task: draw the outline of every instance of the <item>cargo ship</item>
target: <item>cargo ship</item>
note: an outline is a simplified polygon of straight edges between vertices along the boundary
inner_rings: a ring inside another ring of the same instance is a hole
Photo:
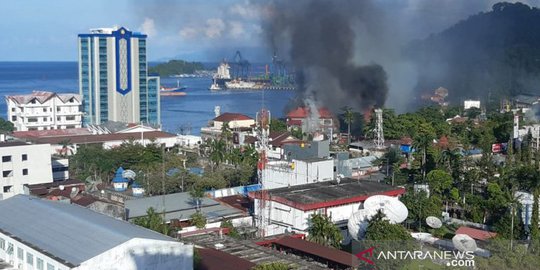
[[[163,96],[185,96],[186,94],[187,93],[183,91],[186,90],[186,87],[182,86],[180,86],[180,83],[178,79],[177,81],[177,87],[169,87],[161,86],[160,91],[160,95]]]
[[[230,74],[230,67],[228,63],[224,61],[222,62],[221,62],[217,69],[217,71],[213,76],[214,83],[218,85],[219,86],[224,86],[226,82],[228,82],[232,80],[232,78]]]

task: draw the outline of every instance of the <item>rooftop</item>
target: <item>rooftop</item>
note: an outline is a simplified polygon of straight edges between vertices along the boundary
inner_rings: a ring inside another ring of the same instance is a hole
[[[224,122],[236,121],[243,120],[254,120],[254,119],[250,117],[243,114],[237,113],[230,113],[226,112],[213,119],[213,121]]]
[[[274,242],[274,244],[289,248],[323,259],[323,260],[339,264],[344,266],[355,267],[359,265],[359,262],[355,256],[350,253],[333,248],[328,247],[320,245],[316,243],[292,237],[286,236]]]
[[[306,118],[310,112],[309,108],[305,107],[299,107],[287,114],[288,119],[289,118]],[[318,110],[319,118],[324,118],[328,119],[333,117],[332,113],[326,108],[319,108]]]
[[[35,249],[57,259],[67,265],[74,267],[106,251],[134,238],[140,238],[167,241],[174,241],[173,239],[163,235],[127,222],[115,219],[76,205],[39,199],[34,197],[23,195],[17,195],[0,202],[0,216],[9,218],[0,218],[0,232],[17,239]]]
[[[71,144],[80,144],[101,143],[111,141],[120,141],[137,140],[141,138],[141,133],[114,133],[116,134],[82,135],[71,135],[57,136],[35,137],[20,137],[35,143],[39,143],[60,144],[67,141]],[[170,133],[159,131],[152,131],[150,132],[144,132],[142,137],[146,140],[151,140],[161,138],[167,138],[176,137],[176,135]],[[16,138],[17,136],[15,133],[14,135]]]
[[[376,182],[346,178],[341,180],[339,185],[334,181],[326,181],[315,183],[294,186],[269,190],[267,192],[269,200],[278,202],[305,211],[322,208],[357,202],[361,202],[371,196],[382,194],[390,196],[396,196],[405,193],[405,189],[400,187],[396,187]],[[251,197],[260,198],[261,194],[257,192],[250,193]]]
[[[196,212],[196,204],[188,192],[184,192],[182,193],[177,193],[160,196],[156,196],[133,199],[127,200],[125,203],[128,219],[130,219],[142,216],[146,216],[146,211],[151,207],[160,213],[165,212],[165,220],[168,221],[172,219],[188,220],[192,214]],[[200,204],[201,211],[208,219],[213,220],[238,215],[243,215],[242,211],[227,205],[220,204],[220,202],[209,198],[203,197]]]
[[[31,94],[21,95],[16,95],[6,96],[6,99],[10,99],[19,104],[27,104],[33,100],[37,100],[39,103],[43,103],[52,98],[56,96],[63,102],[66,102],[73,98],[78,101],[82,101],[82,96],[78,94],[64,93],[57,93],[46,91],[42,91],[34,90]]]
[[[469,227],[461,226],[463,227],[459,227],[455,233],[456,234],[465,234],[476,240],[480,240],[484,241],[494,237],[497,236],[497,233],[492,232],[473,228]]]
[[[210,248],[197,248],[201,258],[201,269],[212,270],[249,270],[256,266],[256,264],[249,261],[233,255],[229,254],[225,252]]]
[[[9,141],[7,142],[0,142],[0,148],[5,147],[12,147],[16,146],[31,145],[24,142],[16,141]]]

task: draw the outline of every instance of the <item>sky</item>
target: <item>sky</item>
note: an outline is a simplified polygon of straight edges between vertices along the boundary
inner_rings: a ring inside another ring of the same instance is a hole
[[[49,0],[27,0],[7,1],[0,1],[0,30],[3,35],[0,39],[0,61],[77,61],[77,34],[87,32],[90,28],[118,26],[124,26],[133,31],[141,31],[148,34],[148,58],[152,61],[176,58],[189,60],[217,62],[224,58],[232,58],[237,50],[253,61],[271,60],[271,53],[267,47],[262,21],[267,15],[265,7],[266,1],[252,0],[139,0],[108,0]],[[377,0],[376,2],[394,11],[395,16],[402,22],[416,25],[408,30],[411,38],[420,38],[441,30],[472,14],[489,10],[494,0]],[[538,5],[539,0],[527,0],[528,4]],[[430,24],[421,22],[429,17]],[[337,0],[336,4],[343,3]]]

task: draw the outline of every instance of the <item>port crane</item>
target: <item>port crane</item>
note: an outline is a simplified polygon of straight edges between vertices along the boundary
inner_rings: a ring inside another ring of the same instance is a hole
[[[236,53],[233,58],[233,76],[236,78],[243,78],[248,79],[251,66],[250,62],[246,59],[243,58],[241,53],[240,51],[236,51]]]

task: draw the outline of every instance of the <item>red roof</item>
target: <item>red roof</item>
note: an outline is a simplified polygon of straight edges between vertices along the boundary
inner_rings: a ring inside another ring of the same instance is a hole
[[[215,200],[222,202],[229,205],[230,206],[238,209],[244,211],[242,212],[248,213],[253,204],[253,200],[251,198],[240,195],[231,195],[233,196],[228,196],[219,198],[215,198]]]
[[[247,270],[251,269],[257,265],[249,261],[222,251],[206,248],[196,248],[201,258],[200,265],[199,269],[212,270]]]
[[[308,116],[309,112],[309,108],[303,107],[298,107],[298,108],[288,113],[287,116],[289,118],[305,118]],[[320,108],[318,109],[319,113],[319,118],[327,119],[329,118],[333,118],[333,116],[331,112],[326,108]]]
[[[336,249],[320,245],[316,243],[288,236],[286,236],[274,242],[274,244],[285,247],[293,249],[323,259],[323,260],[351,267],[357,267],[359,263],[358,259],[350,253],[346,252]]]
[[[465,234],[476,240],[480,240],[484,241],[494,237],[498,234],[493,232],[463,226],[458,228],[458,230],[454,233],[459,234]]]
[[[213,119],[213,121],[224,122],[236,121],[241,120],[252,120],[254,119],[250,117],[243,114],[235,113],[224,113]]]
[[[71,129],[64,129],[44,130],[22,131],[15,131],[13,132],[13,136],[19,138],[30,138],[51,137],[58,136],[81,135],[91,135],[92,133],[86,128],[73,128]]]

